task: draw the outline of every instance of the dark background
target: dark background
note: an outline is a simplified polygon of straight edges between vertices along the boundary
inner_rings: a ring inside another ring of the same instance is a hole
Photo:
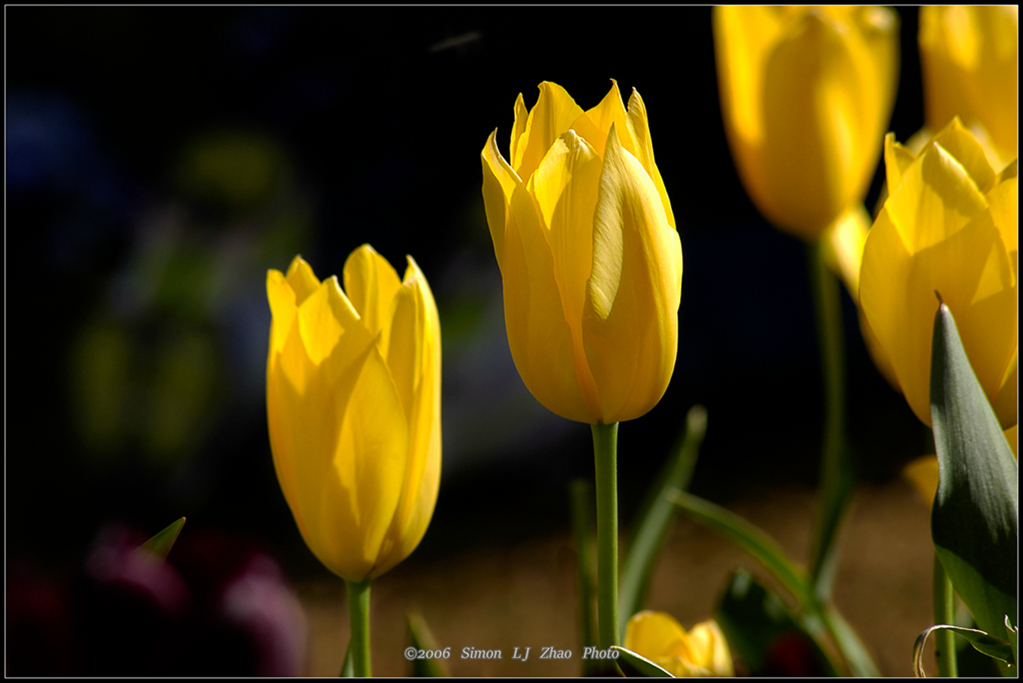
[[[433,287],[441,316],[444,350],[444,464],[440,494],[431,528],[409,563],[568,528],[567,482],[575,476],[593,477],[590,429],[549,414],[525,390],[511,360],[504,329],[500,278],[482,206],[479,152],[495,126],[505,155],[517,93],[532,107],[540,81],[557,81],[586,110],[601,100],[615,77],[626,99],[634,86],[646,103],[659,168],[672,201],[685,253],[678,358],[671,384],[656,409],[619,429],[619,477],[624,525],[681,431],[687,409],[699,402],[709,409],[709,428],[691,489],[724,504],[751,491],[783,484],[812,487],[818,477],[823,397],[805,245],[765,223],[744,193],[729,154],[719,109],[709,7],[471,7],[45,8],[8,6],[6,12],[6,548],[8,561],[28,557],[54,573],[79,565],[98,527],[115,518],[152,533],[185,514],[189,525],[254,536],[272,548],[293,580],[326,574],[302,543],[274,476],[265,418],[264,374],[270,316],[264,289],[267,268],[283,269],[300,252],[321,278],[340,272],[350,251],[368,241],[402,272],[406,253],[414,256]],[[927,448],[927,432],[873,366],[861,340],[854,306],[845,294],[849,434],[864,480],[886,481]],[[898,8],[902,23],[901,82],[890,129],[904,141],[923,125],[915,8]],[[884,171],[880,167],[866,205],[875,203]]]

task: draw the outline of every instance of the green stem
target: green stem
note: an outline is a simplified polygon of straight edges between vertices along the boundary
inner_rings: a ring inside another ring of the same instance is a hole
[[[595,645],[596,639],[594,634],[592,610],[593,592],[592,559],[592,535],[594,498],[592,485],[587,480],[580,479],[570,482],[571,520],[577,559],[577,595],[581,650]],[[597,660],[589,657],[583,660],[583,676],[595,675]]]
[[[934,624],[955,624],[955,611],[954,592],[951,581],[945,572],[939,558],[935,552],[933,570],[933,600]],[[952,630],[943,629],[935,632],[935,657],[940,677],[957,677],[957,659],[955,645],[955,634]]]
[[[837,565],[836,540],[853,486],[854,468],[845,444],[845,357],[841,302],[840,284],[825,262],[823,239],[809,245],[809,255],[815,302],[818,332],[826,399],[826,406],[820,491],[821,497],[815,526],[809,573],[814,592],[823,602],[829,598]]]
[[[619,644],[618,621],[618,548],[617,482],[616,459],[618,422],[607,425],[598,423],[591,426],[594,444],[597,511],[598,558],[598,645],[603,650]]]
[[[352,657],[353,673],[355,677],[371,677],[370,629],[369,625],[370,613],[370,579],[359,582],[345,581],[348,597],[351,632],[349,648]]]

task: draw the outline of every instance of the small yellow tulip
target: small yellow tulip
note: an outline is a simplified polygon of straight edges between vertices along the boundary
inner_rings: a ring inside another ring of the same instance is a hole
[[[643,611],[633,616],[627,624],[624,642],[624,647],[652,661],[677,677],[717,676],[726,677],[734,676],[733,664],[726,640],[715,621],[709,620],[696,625],[688,632],[671,616],[663,612]]]
[[[548,82],[541,83],[538,103],[527,113],[521,93],[516,102],[509,165],[498,149],[494,130],[481,153],[485,209],[503,282],[506,328],[514,362],[527,388],[549,411],[579,422],[607,424],[637,418],[650,410],[662,397],[672,374],[677,350],[677,313],[681,297],[682,251],[668,197],[654,159],[645,107],[638,93],[633,91],[627,112],[613,80],[611,90],[598,106],[584,112],[561,86]]]
[[[919,44],[924,85],[926,130],[933,132],[941,129],[956,115],[968,128],[982,127],[993,145],[995,154],[992,162],[998,170],[1017,157],[1018,85],[1018,6],[928,6],[920,9]]]
[[[973,135],[956,118],[915,156],[890,134],[884,139],[888,197],[866,239],[860,275],[860,305],[866,321],[892,367],[908,403],[921,422],[931,425],[930,396],[931,346],[934,315],[939,303],[936,292],[953,313],[963,345],[974,371],[1004,430],[1017,423],[1017,245],[1018,185],[1015,162],[996,175]]]
[[[295,257],[286,275],[270,269],[266,288],[272,314],[267,372],[267,411],[273,459],[281,488],[306,544],[322,563],[350,583],[375,578],[395,566],[415,549],[429,525],[438,492],[441,460],[441,355],[439,318],[429,285],[411,256],[402,282],[390,264],[367,244],[351,253],[344,266],[344,292],[334,275],[321,282],[301,257]]]
[[[778,227],[806,240],[816,239],[839,218],[862,202],[874,173],[894,101],[898,75],[898,17],[892,10],[876,7],[790,7],[718,6],[712,11],[719,87],[726,132],[742,181],[760,211]]]

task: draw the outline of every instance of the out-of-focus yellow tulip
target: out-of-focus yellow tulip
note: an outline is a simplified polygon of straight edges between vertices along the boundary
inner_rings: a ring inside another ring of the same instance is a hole
[[[1004,430],[1017,423],[1017,359],[1018,185],[1015,162],[996,175],[973,135],[956,118],[915,156],[890,134],[884,139],[888,197],[865,243],[860,276],[860,307],[896,375],[908,403],[921,421],[931,425],[929,389],[933,322],[939,295],[953,313],[966,354]]]
[[[609,424],[642,416],[658,403],[670,380],[677,352],[677,314],[681,296],[682,252],[668,196],[654,160],[645,106],[634,90],[626,112],[616,82],[610,92],[596,107],[584,112],[563,88],[551,82],[541,82],[538,103],[527,113],[521,93],[516,100],[510,165],[498,150],[495,129],[481,152],[485,209],[503,282],[506,327],[513,359],[526,386],[545,407],[563,417],[581,422]]]
[[[710,620],[697,624],[688,632],[671,616],[663,612],[644,611],[636,614],[628,621],[624,642],[624,647],[654,662],[677,677],[717,676],[730,677],[734,675],[733,664],[726,640],[715,621]]]
[[[877,7],[793,7],[715,6],[713,20],[719,88],[726,132],[742,181],[760,211],[776,226],[809,241],[817,238],[846,212],[862,202],[874,173],[894,100],[898,75],[898,18],[893,11]]]
[[[268,271],[267,290],[272,316],[267,372],[267,411],[273,459],[281,488],[306,544],[323,564],[347,581],[358,582],[380,576],[409,555],[417,547],[430,521],[437,497],[441,462],[441,354],[439,318],[429,285],[411,256],[402,282],[390,264],[367,244],[351,253],[344,266],[344,293],[334,275],[321,282],[301,256],[294,259],[286,275],[276,270]]]
[[[980,142],[990,142],[994,149],[988,149],[990,160],[998,171],[1017,157],[1018,85],[1018,6],[928,6],[920,9],[919,45],[924,86],[926,128],[921,133],[920,143],[926,142],[932,134],[957,116],[969,129],[982,128],[988,137],[976,130]]]

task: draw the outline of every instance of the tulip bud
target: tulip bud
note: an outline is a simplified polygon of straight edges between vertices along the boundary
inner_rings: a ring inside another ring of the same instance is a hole
[[[931,425],[930,398],[931,346],[934,316],[940,297],[952,312],[968,359],[1004,430],[1017,423],[1017,361],[1018,183],[1015,163],[996,175],[972,133],[955,119],[915,156],[889,133],[884,142],[888,197],[866,239],[860,275],[860,307],[888,361],[911,408],[923,423]]]
[[[919,45],[924,86],[926,127],[931,132],[939,130],[957,115],[968,128],[982,127],[994,146],[996,171],[1017,157],[1018,35],[1018,6],[927,6],[920,9]]]
[[[715,6],[713,19],[719,87],[726,132],[742,181],[757,207],[773,224],[803,239],[812,240],[864,198],[876,167],[882,140],[894,102],[898,73],[898,18],[892,11],[877,7],[797,7]]]
[[[440,388],[441,380],[440,328],[436,306],[428,283],[411,256],[402,282],[388,262],[366,244],[352,252],[344,267],[345,294],[334,275],[320,282],[306,262],[296,256],[286,275],[270,269],[266,282],[272,317],[267,373],[267,409],[273,460],[282,490],[305,542],[323,564],[350,583],[378,577],[409,555],[417,547],[430,521],[438,492],[441,458]]]
[[[624,647],[654,662],[677,677],[715,676],[728,677],[734,676],[733,665],[727,642],[715,621],[709,620],[696,625],[688,633],[672,616],[661,612],[643,611],[633,616],[627,624],[624,642]]]
[[[642,416],[660,400],[672,375],[677,349],[677,313],[681,297],[682,253],[670,203],[654,159],[644,103],[634,90],[626,112],[615,82],[610,91],[598,106],[584,112],[561,86],[548,82],[541,83],[538,103],[527,113],[521,93],[516,101],[510,165],[497,148],[495,129],[482,152],[484,203],[503,283],[506,327],[513,359],[526,386],[545,407],[563,417],[581,422],[609,424]]]

